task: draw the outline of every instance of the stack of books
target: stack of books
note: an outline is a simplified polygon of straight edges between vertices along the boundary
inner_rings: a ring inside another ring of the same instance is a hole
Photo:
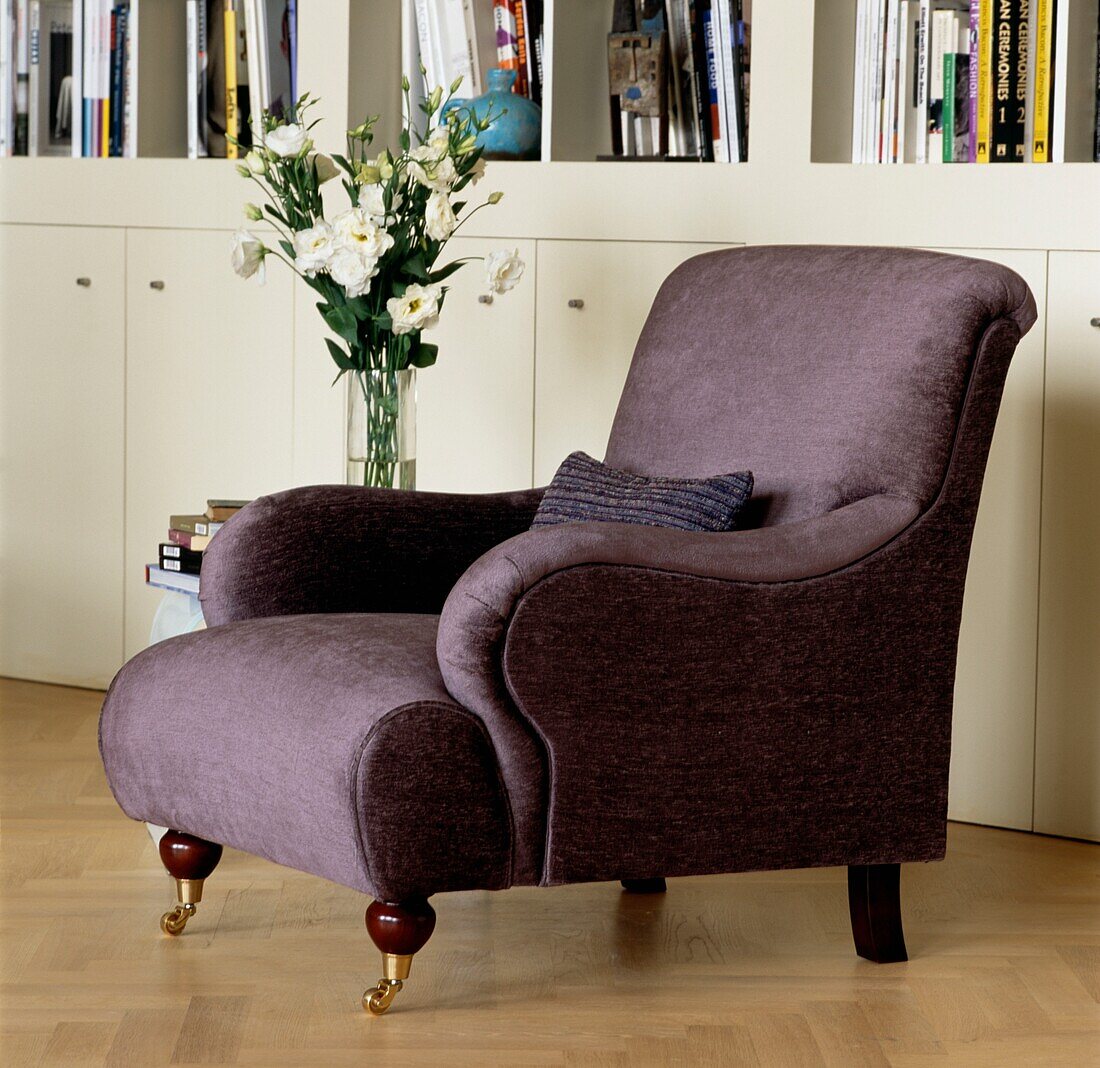
[[[168,540],[159,544],[157,564],[146,564],[146,581],[149,586],[192,594],[198,594],[203,553],[227,520],[249,502],[241,500],[210,499],[204,513],[171,515],[169,522]]]
[[[428,90],[441,85],[445,91],[458,79],[462,79],[456,95],[466,98],[480,96],[487,87],[486,74],[495,65],[517,72],[514,92],[541,104],[544,84],[544,35],[543,0],[407,0],[406,17],[416,29],[405,38],[410,52],[404,57],[405,70],[413,85],[417,85],[419,67],[423,64]]]
[[[186,0],[186,20],[187,78],[186,84],[138,89],[139,23],[145,21],[147,36],[160,47],[159,36],[173,31],[177,0],[149,0],[139,14],[139,0],[0,0],[0,156],[137,157],[140,91],[163,93],[187,116],[187,156],[234,157],[251,143],[249,116],[255,121],[263,109],[283,115],[296,97],[297,0]]]
[[[186,0],[187,36],[187,150],[189,158],[237,158],[253,141],[249,118],[254,125],[264,110],[279,116],[286,115],[297,97],[297,0]]]
[[[1066,158],[1067,74],[1070,68],[1070,4],[1082,0],[858,0],[851,161],[862,163],[979,163],[1064,162]],[[1096,48],[1094,73],[1096,136],[1092,157],[1100,162],[1100,48]]]

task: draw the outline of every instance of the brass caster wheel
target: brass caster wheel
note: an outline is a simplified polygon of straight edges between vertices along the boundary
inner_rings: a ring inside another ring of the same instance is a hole
[[[162,930],[166,935],[177,936],[182,933],[189,918],[196,912],[194,904],[179,904],[161,917],[160,924]]]
[[[383,978],[379,980],[376,987],[364,993],[362,1001],[364,1009],[373,1015],[382,1015],[388,1010],[396,995],[404,985],[400,979],[391,980]]]

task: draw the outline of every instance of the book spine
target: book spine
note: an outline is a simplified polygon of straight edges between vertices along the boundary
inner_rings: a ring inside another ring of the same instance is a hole
[[[510,0],[513,23],[515,27],[516,53],[516,63],[515,68],[517,76],[514,86],[514,92],[523,96],[529,96],[529,85],[527,75],[527,52],[528,48],[527,29],[524,20],[524,9],[523,0]]]
[[[906,162],[909,152],[908,144],[910,121],[909,113],[912,102],[912,41],[911,8],[910,0],[900,0],[898,21],[898,78],[897,135],[896,160],[900,163]]]
[[[432,59],[432,45],[428,6],[428,0],[415,0],[415,19],[419,44],[420,58],[420,64],[427,72],[422,76],[428,80],[428,90],[434,87],[437,77]],[[494,2],[494,18],[498,17],[497,6]],[[499,59],[499,29],[498,31],[498,61]],[[409,78],[413,77],[412,71]]]
[[[744,16],[742,0],[732,0],[733,8],[732,28],[733,32],[732,49],[733,62],[734,112],[737,152],[734,162],[747,162],[748,156],[747,50],[747,25]]]
[[[1032,161],[1039,163],[1050,162],[1050,147],[1051,122],[1054,25],[1054,0],[1036,0],[1036,43],[1033,67],[1033,126]]]
[[[237,34],[236,13],[232,0],[226,0],[223,17],[225,72],[226,159],[239,159],[238,143],[240,127],[237,105],[238,100],[237,69]]]
[[[929,77],[931,0],[920,0],[917,49],[916,120],[915,136],[916,140],[914,156],[917,163],[927,163],[928,150],[929,116]]]
[[[296,105],[298,92],[297,71],[298,45],[297,18],[297,0],[288,0],[287,9],[289,68],[291,104]]]
[[[897,79],[898,75],[897,58],[898,13],[899,9],[898,0],[888,0],[884,60],[883,131],[882,140],[881,163],[892,163],[896,161],[896,150],[895,133],[897,102]]]
[[[727,151],[727,162],[739,161],[739,145],[737,139],[736,110],[737,106],[734,93],[733,44],[733,33],[730,0],[718,0],[717,6],[716,35],[716,66],[718,82],[720,120],[722,124],[722,139]]]
[[[186,9],[186,66],[187,88],[187,154],[189,159],[198,158],[198,55],[199,51],[198,34],[198,0],[187,0]]]
[[[80,101],[82,113],[81,148],[82,157],[92,156],[92,85],[94,68],[95,50],[94,12],[95,0],[85,0],[82,4],[83,70],[82,83],[80,87]]]
[[[477,18],[473,0],[461,0],[469,76],[470,80],[468,85],[464,86],[461,91],[472,96],[479,96],[483,91],[483,80],[477,44]]]
[[[990,163],[991,153],[993,101],[993,7],[995,0],[979,0],[979,18],[977,52],[978,62],[978,83],[975,163]]]
[[[969,54],[968,73],[968,138],[967,161],[971,163],[977,162],[977,125],[978,103],[978,82],[979,78],[978,61],[980,15],[980,0],[970,0],[969,9],[969,19],[968,50]]]
[[[714,149],[711,131],[711,122],[709,92],[707,85],[707,70],[706,49],[701,6],[698,0],[687,0],[689,27],[689,40],[693,56],[692,86],[695,97],[697,136],[697,148],[701,162],[710,162],[714,161]]]
[[[125,8],[116,8],[112,16],[111,88],[110,93],[110,106],[111,124],[109,138],[109,154],[114,158],[122,155],[122,109],[125,25],[126,19]]]
[[[29,134],[29,0],[16,0],[14,7],[15,19],[14,51],[13,60],[14,92],[12,130],[12,154],[23,156],[28,154]]]
[[[101,43],[99,69],[99,90],[100,112],[99,125],[97,130],[100,157],[107,157],[110,153],[110,81],[111,39],[113,16],[112,0],[103,0],[100,22]]]
[[[71,15],[73,36],[72,41],[71,118],[71,156],[78,158],[83,154],[83,117],[82,94],[83,72],[83,17],[81,0],[72,0]]]
[[[1096,60],[1094,83],[1095,106],[1094,115],[1094,147],[1093,154],[1094,162],[1100,162],[1100,9],[1098,9]]]
[[[514,17],[509,0],[494,0],[493,12],[496,35],[498,66],[514,71],[518,65],[518,56]],[[422,0],[417,0],[418,10]]]
[[[994,50],[993,115],[991,145],[991,162],[1022,162],[1024,149],[1027,49],[1026,43],[1028,0],[997,0],[994,16]]]
[[[125,31],[122,41],[123,50],[122,79],[121,149],[122,155],[127,158],[134,158],[137,154],[138,108],[138,89],[137,76],[138,72],[139,22],[137,1],[128,4]]]
[[[882,134],[882,110],[884,99],[884,61],[886,8],[883,0],[877,0],[872,24],[871,47],[871,63],[868,102],[871,118],[868,131],[869,138],[868,155],[871,162],[876,163],[881,162]]]
[[[715,19],[713,7],[706,7],[703,12],[703,33],[705,45],[707,82],[709,105],[709,123],[714,161],[727,162],[729,158],[726,152],[721,119],[721,108],[718,76],[718,64],[715,46]]]
[[[943,122],[944,134],[943,138],[942,157],[944,163],[954,162],[954,139],[953,134],[955,122],[955,82],[956,70],[954,53],[944,54]]]
[[[853,70],[853,103],[851,149],[851,163],[863,163],[862,143],[863,137],[864,107],[865,51],[868,10],[868,0],[857,0],[855,47]]]
[[[40,129],[43,118],[40,114],[41,50],[41,6],[38,0],[32,0],[29,10],[29,65],[28,156],[38,156],[42,147],[40,143]],[[10,57],[6,81],[10,85],[11,78]],[[9,99],[6,105],[10,109],[14,102]],[[9,155],[15,147],[9,142]],[[5,113],[5,123],[9,122],[9,114]]]

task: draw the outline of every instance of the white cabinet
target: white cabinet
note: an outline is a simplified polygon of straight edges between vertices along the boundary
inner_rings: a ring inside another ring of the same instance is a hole
[[[1042,549],[1040,579],[1039,648],[1035,783],[1035,831],[1091,839],[1100,838],[1100,327],[1100,257],[1100,253],[1054,252],[1050,253],[1046,399],[1042,490]]]
[[[529,487],[532,479],[532,427],[534,396],[536,267],[534,243],[483,239],[456,239],[448,244],[442,263],[465,257],[481,257],[501,247],[516,248],[528,267],[523,281],[509,293],[493,296],[490,304],[478,299],[486,294],[482,262],[471,262],[447,281],[449,288],[440,322],[424,339],[439,345],[438,363],[418,372],[418,414],[417,485],[419,489],[464,492],[489,492]]]
[[[1038,321],[1018,347],[1010,367],[986,471],[970,557],[960,637],[954,707],[949,815],[958,820],[1022,829],[1032,828],[1032,774],[1034,765],[1036,610],[1038,596],[1040,523],[1038,498],[1043,454],[1043,415],[1046,252],[962,250],[949,251],[1002,263],[1019,273],[1032,288],[1040,312]]]
[[[720,246],[680,243],[593,242],[543,241],[538,243],[534,455],[535,485],[545,484],[568,453],[580,449],[602,460],[618,402],[639,334],[661,283],[685,259]]]
[[[156,559],[158,543],[166,539],[170,514],[202,511],[208,498],[251,498],[292,485],[294,307],[290,272],[270,267],[265,287],[236,278],[229,267],[229,234],[219,231],[130,230],[127,239],[126,536],[125,540],[126,654],[131,656],[146,645],[158,594],[144,585],[144,565]]]
[[[87,687],[106,686],[122,661],[122,595],[123,557],[124,238],[120,231],[94,228],[7,225],[0,227],[0,624],[0,674]]]

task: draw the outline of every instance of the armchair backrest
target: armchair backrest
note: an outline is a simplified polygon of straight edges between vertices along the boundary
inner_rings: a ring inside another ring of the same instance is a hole
[[[610,437],[606,462],[638,473],[696,476],[751,469],[756,479],[754,524],[773,525],[816,516],[875,493],[899,494],[927,507],[942,484],[974,355],[986,330],[996,319],[1012,319],[1023,334],[1035,322],[1035,304],[1027,285],[1011,270],[989,262],[917,250],[890,248],[778,246],[724,250],[695,257],[675,270],[659,291],[638,343]]]

